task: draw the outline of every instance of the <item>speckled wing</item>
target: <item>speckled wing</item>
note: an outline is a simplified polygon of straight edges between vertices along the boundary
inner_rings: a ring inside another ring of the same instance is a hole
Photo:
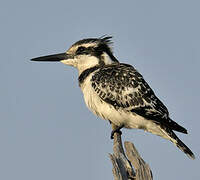
[[[187,133],[185,129],[169,118],[169,114],[167,109],[163,103],[156,97],[150,86],[146,83],[141,74],[137,72],[137,70],[130,65],[124,64],[113,64],[108,66],[100,68],[99,70],[95,72],[91,80],[92,86],[101,99],[110,104],[116,109],[122,108],[123,110],[135,113],[147,119],[152,120],[156,123],[180,132]]]

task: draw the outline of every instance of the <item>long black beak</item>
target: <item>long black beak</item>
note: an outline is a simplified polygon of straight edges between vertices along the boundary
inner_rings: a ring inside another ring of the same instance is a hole
[[[43,56],[31,59],[31,61],[39,61],[54,62],[64,60],[65,60],[69,59],[69,55],[65,53],[61,53],[59,54],[50,55],[46,56]]]

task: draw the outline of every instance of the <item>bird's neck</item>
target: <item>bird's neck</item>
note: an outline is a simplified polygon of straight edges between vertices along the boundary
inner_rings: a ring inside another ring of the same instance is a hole
[[[92,56],[91,55],[79,57],[81,58],[79,59],[77,64],[76,67],[78,69],[79,77],[85,70],[90,69],[96,67],[101,67],[113,64],[118,63],[118,62],[114,56],[110,57],[111,56],[106,53],[103,53],[100,57]]]

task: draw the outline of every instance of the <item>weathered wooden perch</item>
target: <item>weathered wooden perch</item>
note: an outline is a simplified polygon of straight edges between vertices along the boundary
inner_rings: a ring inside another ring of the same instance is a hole
[[[126,152],[126,154],[125,154],[122,143],[121,136],[119,133],[115,133],[114,136],[113,150],[114,152],[113,154],[109,154],[111,160],[113,165],[113,171],[114,179],[117,180],[152,180],[153,178],[152,173],[148,164],[146,164],[144,160],[141,158],[134,145],[130,142],[126,142],[124,143]],[[126,156],[127,154],[127,158]],[[133,168],[134,166],[134,170]]]

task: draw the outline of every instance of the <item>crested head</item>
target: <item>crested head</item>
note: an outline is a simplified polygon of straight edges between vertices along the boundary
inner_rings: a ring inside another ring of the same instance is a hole
[[[89,68],[91,68],[95,66],[102,66],[114,63],[118,63],[118,61],[113,55],[111,45],[112,43],[111,38],[113,37],[105,36],[107,37],[96,38],[92,38],[84,39],[80,40],[75,43],[68,49],[66,53],[70,58],[61,61],[62,63],[73,66],[77,68],[79,72],[79,74],[85,70]]]

